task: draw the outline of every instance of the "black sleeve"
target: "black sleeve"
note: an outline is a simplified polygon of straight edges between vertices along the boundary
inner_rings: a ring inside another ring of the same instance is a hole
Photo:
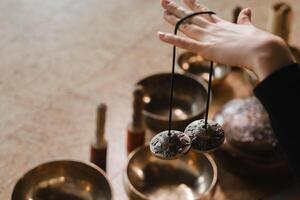
[[[254,93],[264,106],[267,111],[269,115],[274,132],[280,144],[285,152],[290,163],[291,167],[294,172],[297,179],[300,180],[300,68],[298,64],[291,64],[275,72],[268,77],[264,80],[254,89]]]

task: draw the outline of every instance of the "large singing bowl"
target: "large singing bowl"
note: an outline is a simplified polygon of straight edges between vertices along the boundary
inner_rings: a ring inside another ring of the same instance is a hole
[[[203,79],[194,77],[189,75],[175,74],[174,85],[174,91],[172,129],[177,130],[184,131],[185,127],[191,122],[200,118],[205,114],[206,102],[208,94],[207,91],[207,83]],[[171,74],[169,73],[162,73],[149,76],[136,83],[144,87],[145,95],[143,99],[145,103],[145,107],[143,113],[145,123],[149,129],[156,133],[167,130],[168,126],[169,107]]]
[[[215,163],[211,156],[208,154],[199,153],[192,150],[178,159],[172,160],[163,160],[159,159],[150,153],[149,146],[144,146],[137,149],[130,154],[124,174],[124,185],[128,195],[131,200],[206,200],[211,199],[215,191],[217,179],[217,168]]]
[[[83,163],[76,161],[63,160],[59,161],[55,161],[42,164],[27,172],[17,183],[13,191],[12,200],[112,200],[112,191],[109,182],[101,169],[92,164]]]

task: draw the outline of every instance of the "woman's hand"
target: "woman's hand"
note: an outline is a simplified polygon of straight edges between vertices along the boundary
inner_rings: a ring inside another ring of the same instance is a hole
[[[242,10],[239,15],[237,24],[226,21],[215,15],[200,15],[193,18],[180,26],[180,31],[184,33],[187,37],[178,36],[168,33],[158,33],[160,39],[165,42],[199,54],[205,58],[220,63],[232,66],[238,66],[247,68],[254,71],[261,80],[283,66],[290,64],[295,61],[288,47],[282,39],[276,36],[259,29],[252,25],[251,20],[251,10],[247,8]],[[210,10],[202,5],[196,0],[182,0],[191,10],[186,9],[169,0],[161,0],[162,7],[165,9],[164,14],[164,19],[168,22],[173,25],[181,18],[193,12],[204,11]]]

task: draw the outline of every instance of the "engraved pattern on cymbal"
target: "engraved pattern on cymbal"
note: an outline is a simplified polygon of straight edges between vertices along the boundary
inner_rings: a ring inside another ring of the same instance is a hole
[[[185,154],[191,147],[191,141],[189,137],[181,131],[171,130],[170,134],[169,136],[168,131],[164,131],[159,133],[155,136],[153,138],[150,143],[150,149],[153,154],[157,157],[163,159],[175,159],[179,156]]]
[[[192,144],[192,148],[199,151],[209,151],[213,150],[217,148],[221,145],[223,144],[225,137],[224,131],[221,126],[217,123],[211,120],[208,120],[207,128],[205,128],[205,121],[204,119],[200,119],[193,122],[189,124],[186,128],[184,132],[186,134],[190,137]]]

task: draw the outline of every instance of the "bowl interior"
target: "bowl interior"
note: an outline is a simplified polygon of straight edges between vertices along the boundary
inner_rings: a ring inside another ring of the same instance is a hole
[[[204,80],[208,81],[209,77],[210,65],[210,61],[206,60],[198,54],[190,52],[184,52],[178,59],[178,66],[185,72],[190,73],[196,75],[200,75]],[[230,68],[227,66],[219,64],[215,64],[214,67],[214,74],[213,79],[221,79],[230,72]]]
[[[15,186],[12,197],[12,200],[51,200],[53,199],[58,200],[62,199],[75,200],[111,200],[112,198],[111,188],[103,172],[87,164],[75,161],[55,161],[53,162],[45,163],[31,170],[22,177]]]
[[[174,200],[178,200],[185,199],[183,200],[198,199],[203,197],[209,193],[215,185],[217,177],[216,167],[214,162],[210,156],[192,151],[176,160],[161,160],[153,156],[150,151],[148,146],[139,150],[130,158],[127,169],[127,175],[129,182],[137,192],[146,199],[154,199],[158,200],[162,199],[167,200],[171,199]]]
[[[206,84],[189,76],[179,74],[175,74],[174,88],[173,111],[174,120],[184,120],[198,115],[204,112],[205,108],[205,104],[207,96]],[[137,83],[144,87],[146,93],[144,98],[146,114],[152,115],[163,120],[167,120],[169,111],[170,86],[170,82],[171,74],[167,73],[163,74],[158,74],[150,76]]]
[[[183,52],[179,57],[177,61],[178,64],[181,69],[187,72],[194,74],[208,73],[209,71],[210,62],[204,59],[199,55],[195,53],[189,52]]]

